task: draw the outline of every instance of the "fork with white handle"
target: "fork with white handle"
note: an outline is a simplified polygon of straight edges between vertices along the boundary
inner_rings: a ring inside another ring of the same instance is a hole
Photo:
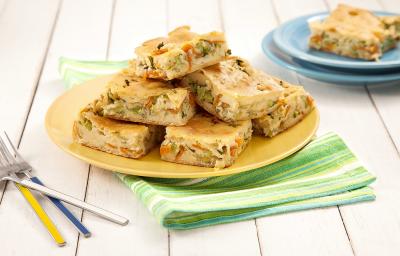
[[[31,181],[26,179],[21,179],[16,175],[12,175],[14,174],[29,171],[33,168],[25,161],[21,157],[15,149],[15,153],[19,157],[15,158],[13,162],[9,161],[3,161],[3,163],[0,167],[0,181],[5,181],[7,180],[12,181],[21,185],[38,191],[48,196],[59,199],[63,201],[71,204],[78,207],[86,210],[106,219],[121,225],[125,225],[128,224],[129,220],[123,217],[98,207],[87,203],[71,196],[62,193]],[[5,145],[3,140],[0,147],[0,152],[3,157],[8,155],[12,155],[9,149]],[[13,150],[16,148],[11,148]]]

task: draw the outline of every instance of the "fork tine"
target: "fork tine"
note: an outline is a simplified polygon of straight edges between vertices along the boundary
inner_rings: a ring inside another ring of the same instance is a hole
[[[9,143],[9,144],[13,150],[15,155],[16,155],[17,159],[18,157],[20,161],[21,160],[23,159],[22,157],[17,150],[11,141],[7,133],[4,131],[5,136]]]
[[[8,154],[7,156],[7,152],[9,155],[9,153],[3,140],[1,136],[0,137],[0,152],[2,156],[3,164],[7,165],[11,165],[12,162],[10,162],[10,160],[13,161],[14,160],[9,159]]]
[[[6,158],[10,164],[15,163],[16,161],[14,157],[10,152],[6,144],[1,136],[0,137],[0,142],[1,146],[0,148],[4,149],[2,150],[3,154],[7,157]]]

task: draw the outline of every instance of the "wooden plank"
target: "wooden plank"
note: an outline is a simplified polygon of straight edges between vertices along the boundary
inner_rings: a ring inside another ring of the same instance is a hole
[[[70,156],[59,149],[51,142],[45,132],[43,123],[45,114],[49,106],[56,97],[65,91],[58,73],[58,59],[61,55],[84,58],[104,58],[106,53],[108,28],[110,17],[111,0],[99,1],[92,0],[88,1],[70,0],[63,3],[44,68],[20,146],[21,152],[34,167],[34,172],[49,186],[78,198],[83,199],[85,195],[88,165]],[[3,201],[0,213],[0,224],[4,232],[0,232],[1,248],[2,255],[74,255],[76,250],[78,233],[59,212],[46,201],[41,200],[46,210],[53,219],[66,239],[67,245],[63,249],[58,248],[50,238],[33,213],[13,186],[8,186]],[[35,1],[26,14],[37,13],[43,16],[45,7],[53,6],[54,1],[50,1],[44,6]],[[77,216],[81,216],[81,211],[73,207],[69,207]],[[101,204],[101,206],[111,210],[108,205]],[[108,236],[98,233],[93,236]],[[93,228],[88,225],[89,229]]]
[[[197,256],[207,255],[214,256],[228,255],[232,256],[251,255],[260,255],[260,254],[255,225],[253,219],[248,221],[219,225],[210,227],[184,231],[171,231],[170,233],[171,255],[193,256]]]
[[[259,255],[259,250],[258,246],[256,229],[253,221],[246,221],[244,222],[210,227],[196,230],[180,231],[170,231],[170,252],[172,256],[181,255]],[[189,3],[186,1],[181,0],[179,1],[169,1],[168,14],[169,31],[178,26],[186,24],[191,26],[196,31],[205,32],[208,30],[222,30],[221,24],[222,24],[219,14],[218,7],[218,2],[209,0],[204,1],[200,4]]]
[[[58,1],[41,0],[27,3],[23,0],[0,2],[0,31],[1,35],[0,46],[0,68],[1,72],[0,95],[0,111],[1,129],[7,131],[14,143],[18,143],[33,97],[46,52],[48,43],[56,16],[58,5]],[[0,183],[0,203],[1,205],[5,183]]]
[[[98,255],[152,255],[157,256],[168,255],[168,233],[155,219],[144,206],[127,187],[120,182],[110,171],[92,167],[87,191],[86,201],[92,204],[101,205],[116,212],[121,215],[130,219],[130,223],[127,226],[121,227],[113,223],[103,220],[85,212],[83,220],[91,229],[94,235],[89,239],[80,239],[78,251],[78,255],[89,255],[93,254]]]
[[[167,34],[166,17],[166,2],[161,0],[152,0],[145,3],[137,3],[127,0],[119,0],[116,5],[115,10],[112,32],[110,41],[109,58],[116,60],[121,60],[135,57],[134,52],[135,48],[145,41],[149,39],[161,36]],[[143,16],[150,13],[152,15]],[[146,16],[146,20],[142,19]]]
[[[372,98],[384,123],[390,134],[391,138],[395,144],[399,153],[400,151],[400,120],[399,116],[400,110],[400,103],[399,101],[400,93],[399,80],[385,86],[380,85],[374,86],[368,86]],[[383,9],[389,12],[400,13],[400,1],[382,0],[380,2]]]
[[[2,81],[0,85],[0,89],[3,93],[0,94],[0,120],[8,120],[2,123],[2,128],[8,132],[15,143],[18,140],[24,125],[27,113],[29,109],[46,52],[48,43],[56,16],[58,5],[58,1],[41,0],[28,2],[21,0],[8,1],[5,8],[0,16],[0,29],[1,33],[0,48],[0,68]]]
[[[347,255],[353,255],[350,247],[349,242],[344,230],[341,219],[336,207],[283,214],[262,218],[257,220],[261,244],[264,255]]]
[[[372,98],[378,110],[381,117],[385,124],[386,129],[388,130],[391,138],[396,147],[398,152],[400,151],[400,120],[399,116],[400,110],[400,104],[399,100],[400,94],[400,84],[398,81],[393,84],[386,86],[368,86]]]
[[[400,250],[400,228],[398,224],[400,220],[400,202],[395,195],[399,194],[400,189],[396,181],[400,179],[400,161],[399,156],[389,136],[397,142],[399,133],[395,130],[398,114],[393,112],[400,107],[392,97],[398,96],[400,91],[387,87],[371,87],[371,94],[376,104],[377,110],[366,95],[357,100],[362,95],[352,95],[346,104],[341,103],[343,109],[332,117],[332,127],[341,128],[344,136],[358,154],[377,175],[377,182],[373,184],[378,198],[374,203],[341,207],[341,211],[356,254],[364,255],[393,254]],[[354,3],[354,5],[372,10],[381,10],[383,6],[377,1],[368,0]],[[386,126],[380,120],[378,113],[381,113]],[[336,3],[328,1],[330,8],[334,7]],[[340,99],[345,95],[336,95]],[[389,134],[385,127],[390,127]],[[333,98],[331,104],[338,104],[333,102]]]
[[[385,250],[386,254],[390,254],[400,249],[400,227],[394,223],[399,223],[399,211],[400,205],[395,196],[400,192],[396,181],[398,180],[400,164],[397,154],[387,134],[383,125],[363,88],[355,87],[336,86],[315,81],[305,78],[301,78],[301,84],[306,85],[308,90],[316,97],[322,119],[320,132],[334,131],[340,134],[363,162],[367,168],[377,174],[377,180],[373,185],[377,198],[375,202],[358,204],[340,207],[341,213],[354,250],[356,255],[375,255]]]
[[[157,223],[155,219],[129,189],[124,185],[110,172],[92,166],[90,173],[87,191],[86,201],[93,204],[102,205],[130,219],[130,223],[124,227],[120,227],[114,224],[100,219],[90,214],[84,214],[84,220],[95,235],[89,239],[80,239],[77,255],[89,255],[93,254],[102,255],[168,255],[168,232]],[[109,49],[109,59],[125,59],[132,58],[135,47],[146,40],[166,33],[166,14],[165,1],[160,0],[144,1],[137,1],[121,0],[116,3],[113,19]],[[146,13],[151,13],[146,19],[146,26],[143,25],[143,18]]]
[[[398,193],[392,180],[398,180],[399,161],[395,151],[375,110],[364,88],[356,87],[333,86],[333,85],[314,81],[306,78],[301,78],[301,82],[315,96],[321,112],[322,121],[320,131],[333,130],[339,132],[362,159],[366,160],[366,165],[378,174],[378,180],[374,185],[377,196],[377,202],[340,207],[344,222],[352,244],[355,254],[366,255],[375,255],[379,253],[383,253],[382,249],[386,248],[384,254],[390,254],[399,250],[399,226],[393,223],[398,223],[399,209],[399,202],[394,199],[392,195]],[[377,3],[367,6],[370,1],[362,2],[359,6],[372,9],[380,9]],[[335,7],[336,3],[327,2],[331,8]],[[385,216],[385,218],[377,218],[377,216]],[[371,136],[376,139],[370,140]]]
[[[387,0],[379,0],[380,6],[381,6],[383,10],[390,12],[391,12],[399,14],[400,12],[400,3],[399,1]]]
[[[0,16],[1,16],[3,12],[6,7],[6,0],[0,0]]]
[[[333,10],[339,4],[346,4],[357,7],[361,8],[365,8],[371,10],[382,10],[382,7],[377,0],[327,0],[327,3],[329,7],[329,9]]]
[[[303,1],[300,3],[288,0],[278,1],[274,0],[273,4],[275,7],[276,13],[280,23],[282,23],[299,16],[311,14],[313,13],[326,11],[326,6],[324,1],[315,0],[309,1]]]
[[[330,209],[314,210],[266,217],[257,219],[257,223],[261,248],[264,255],[352,255],[352,251],[341,220],[337,208],[328,208]],[[268,73],[271,73],[291,82],[298,83],[297,78],[292,72],[283,69],[277,70],[275,65],[268,61],[261,51],[260,42],[263,36],[275,27],[277,23],[274,13],[274,8],[268,1],[262,1],[253,0],[245,2],[239,0],[233,4],[229,1],[223,1],[224,22],[228,38],[233,36],[237,39],[231,42],[233,53],[240,52],[243,57],[247,58],[254,64]],[[274,1],[279,20],[286,20],[291,18],[291,15],[300,15],[324,10],[324,4],[287,1]],[[245,27],[237,24],[246,19]],[[241,19],[237,20],[237,14],[240,10]],[[240,38],[245,38],[246,43],[241,42]],[[291,14],[291,10],[297,11]],[[250,32],[247,28],[251,28]]]
[[[219,30],[223,30],[223,25],[221,22],[219,10],[218,2],[213,0],[205,0],[200,3],[194,1],[176,0],[170,2],[168,6],[168,27],[169,31],[181,26],[186,25],[190,25],[193,31],[195,31],[198,33],[205,33],[219,29]]]

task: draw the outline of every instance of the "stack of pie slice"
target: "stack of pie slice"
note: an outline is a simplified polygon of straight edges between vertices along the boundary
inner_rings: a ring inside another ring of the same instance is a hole
[[[94,102],[90,102],[80,113],[74,124],[73,133],[75,141],[83,145],[113,154],[131,158],[140,158],[161,143],[160,152],[162,160],[183,164],[222,168],[232,165],[251,140],[253,132],[261,136],[272,137],[301,121],[314,107],[314,99],[300,86],[295,86],[257,70],[242,58],[231,56],[231,51],[228,47],[223,32],[212,32],[200,35],[190,31],[188,26],[180,27],[169,33],[167,37],[162,37],[146,41],[136,49],[136,59],[131,60],[129,66],[113,77],[105,90]]]

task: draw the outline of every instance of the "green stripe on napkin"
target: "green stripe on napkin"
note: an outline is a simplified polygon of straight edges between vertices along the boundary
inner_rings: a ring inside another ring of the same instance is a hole
[[[61,57],[59,60],[59,71],[61,76],[65,83],[67,90],[73,86],[94,78],[99,76],[111,74],[117,72],[128,65],[128,60],[120,61],[84,61]]]
[[[121,179],[140,199],[163,226],[173,229],[188,229],[224,223],[234,222],[258,217],[287,212],[374,200],[375,196],[372,189],[367,186],[375,180],[374,176],[364,168],[338,135],[331,132],[314,140],[298,152],[276,163],[246,172],[232,175],[199,179],[166,179],[141,177],[117,173],[117,177]],[[127,61],[110,62],[79,61],[63,58],[60,61],[60,71],[68,89],[72,86],[97,76],[113,73],[127,65]]]

